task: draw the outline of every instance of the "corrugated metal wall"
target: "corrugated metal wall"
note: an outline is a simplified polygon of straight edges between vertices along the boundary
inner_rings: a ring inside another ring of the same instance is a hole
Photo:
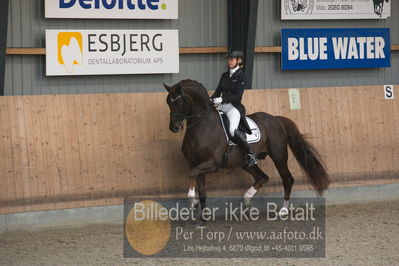
[[[346,86],[356,86],[386,84],[399,84],[399,51],[393,51],[391,55],[391,68],[359,69],[331,70],[308,70],[280,71],[281,61],[280,54],[276,53],[272,54],[258,54],[255,56],[253,88],[294,88],[317,87]],[[399,1],[391,1],[391,18],[384,20],[320,20],[298,21],[284,21],[280,19],[280,0],[273,1],[269,0],[259,0],[256,46],[281,46],[280,31],[283,28],[348,28],[387,27],[391,29],[391,43],[395,44],[399,44]]]
[[[179,20],[95,20],[73,19],[44,19],[44,0],[11,0],[10,6],[7,47],[45,47],[45,29],[179,29],[179,37],[180,47],[217,46],[226,46],[227,40],[227,0],[179,0]],[[72,77],[45,77],[45,57],[36,55],[30,56],[7,56],[6,63],[5,94],[10,95],[35,94],[64,94],[87,93],[144,92],[150,92],[163,90],[162,82],[171,83],[188,78],[199,80],[208,88],[216,87],[220,74],[225,68],[223,55],[180,55],[180,74],[100,76]]]
[[[227,40],[227,0],[179,0],[179,20],[88,20],[44,19],[44,0],[11,0],[10,5],[10,11],[7,47],[44,47],[45,39],[45,29],[149,29],[178,28],[180,32],[180,47],[226,46]],[[189,78],[201,81],[209,90],[216,87],[221,72],[225,70],[224,57],[219,54],[205,54],[201,55],[180,55],[180,74],[152,75],[92,76],[82,77],[45,77],[45,56],[7,56],[6,63],[5,95],[38,94],[112,93],[117,92],[152,92],[162,90],[161,82],[174,83],[182,79]],[[399,84],[399,51],[392,52],[392,68],[341,70],[280,71],[280,54],[256,54],[255,59],[253,88],[319,87],[330,86],[347,86],[389,84]],[[337,27],[390,27],[392,43],[399,44],[399,1],[392,1],[392,18],[385,20],[358,20],[300,21],[280,21],[280,0],[259,0],[259,8],[256,46],[280,46],[280,28]]]

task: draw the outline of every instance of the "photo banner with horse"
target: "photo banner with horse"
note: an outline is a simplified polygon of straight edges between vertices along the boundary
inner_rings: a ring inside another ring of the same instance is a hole
[[[352,1],[344,0],[281,0],[281,20],[318,20],[329,19],[327,20],[336,19],[388,19],[391,15],[391,4],[390,0],[350,0]]]
[[[390,67],[391,63],[390,36],[390,28],[327,28],[325,29],[282,29],[281,35],[282,51],[281,55],[282,57],[282,70],[321,69],[338,69],[361,68],[371,68]]]

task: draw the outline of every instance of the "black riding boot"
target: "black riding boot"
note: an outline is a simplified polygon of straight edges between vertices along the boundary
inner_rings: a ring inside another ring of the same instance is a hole
[[[245,159],[248,166],[249,167],[253,166],[253,165],[257,164],[255,153],[251,151],[251,150],[244,134],[246,134],[236,129],[234,133],[233,141],[239,145],[243,149],[246,154]]]

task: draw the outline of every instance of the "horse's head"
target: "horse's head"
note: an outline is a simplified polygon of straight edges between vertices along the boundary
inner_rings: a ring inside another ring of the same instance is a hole
[[[183,94],[182,87],[177,84],[171,87],[170,87],[165,84],[164,85],[165,89],[169,92],[166,101],[169,107],[170,111],[170,119],[169,128],[172,132],[176,133],[181,129],[183,128],[183,122],[186,118],[188,110],[187,109],[187,104],[186,99],[185,99]]]
[[[183,129],[183,123],[185,119],[189,119],[190,116],[195,114],[197,110],[200,110],[210,105],[209,97],[207,92],[203,85],[195,81],[191,80],[184,80],[170,87],[165,84],[163,84],[168,93],[166,101],[169,107],[170,111],[170,119],[169,128],[172,132],[177,133],[179,129]]]

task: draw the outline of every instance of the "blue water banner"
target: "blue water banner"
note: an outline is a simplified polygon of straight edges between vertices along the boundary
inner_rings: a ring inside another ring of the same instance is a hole
[[[357,68],[367,68],[390,67],[390,28],[322,28],[320,29],[282,29],[281,35],[282,51],[282,70],[317,69],[334,69]]]

